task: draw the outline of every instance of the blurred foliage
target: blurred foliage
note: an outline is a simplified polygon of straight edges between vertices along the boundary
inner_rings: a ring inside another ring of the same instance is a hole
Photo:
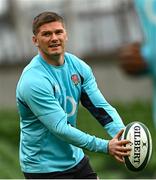
[[[0,113],[0,123],[1,121],[0,130],[0,179],[13,179],[11,178],[19,179],[23,178],[23,176],[20,170],[19,163],[18,153],[19,143],[19,119],[18,114],[16,110],[1,110]]]
[[[86,150],[84,150],[89,157],[92,165],[94,169],[98,174],[99,177],[103,179],[149,179],[156,178],[155,168],[156,166],[156,152],[154,135],[154,131],[155,131],[152,119],[152,114],[151,107],[150,103],[144,102],[134,102],[136,103],[127,104],[113,103],[112,105],[116,108],[123,120],[125,124],[134,121],[140,121],[147,125],[150,131],[153,138],[153,152],[152,157],[150,162],[146,168],[140,172],[131,172],[122,164],[118,162],[110,156],[105,154],[99,153],[90,152]],[[19,119],[18,114],[16,110],[0,110],[0,119],[1,123],[0,130],[0,179],[19,179],[24,178],[20,170],[18,154],[19,142]],[[80,129],[86,132],[106,139],[110,139],[110,138],[100,125],[85,109],[80,107],[78,115],[78,122],[77,124]]]

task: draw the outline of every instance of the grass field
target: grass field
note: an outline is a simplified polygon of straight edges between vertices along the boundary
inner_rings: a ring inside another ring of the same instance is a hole
[[[116,103],[112,104],[117,110],[121,116],[125,124],[129,123],[129,122],[137,120],[142,122],[146,124],[151,132],[153,139],[153,152],[151,160],[148,166],[142,171],[138,173],[134,173],[127,170],[124,165],[119,163],[110,156],[105,154],[99,153],[90,152],[85,150],[86,153],[89,157],[92,165],[94,169],[98,174],[100,178],[109,179],[113,178],[114,179],[118,179],[123,178],[128,179],[132,178],[133,179],[149,179],[156,178],[155,168],[156,166],[156,158],[155,141],[156,141],[154,137],[155,133],[153,125],[151,107],[150,103],[144,102],[136,102],[129,104],[124,104]],[[18,115],[16,110],[0,110],[0,119],[1,123],[0,128],[0,179],[15,179],[24,178],[20,170],[18,156],[19,131],[19,120]],[[95,135],[99,137],[110,138],[99,124],[85,109],[80,107],[78,118],[78,127],[82,130],[91,134]]]

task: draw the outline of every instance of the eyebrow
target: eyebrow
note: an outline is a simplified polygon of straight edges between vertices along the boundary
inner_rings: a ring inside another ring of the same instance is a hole
[[[61,31],[60,32],[66,31],[63,29],[63,28],[61,29],[55,29],[53,32]],[[41,33],[50,32],[52,32],[51,30],[45,30],[41,31]]]

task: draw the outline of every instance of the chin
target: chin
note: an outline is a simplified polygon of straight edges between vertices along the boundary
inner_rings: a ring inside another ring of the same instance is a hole
[[[55,51],[57,52],[52,52],[48,54],[51,55],[53,56],[54,55],[61,55],[65,52],[61,51]]]
[[[49,53],[49,57],[53,58],[51,57],[57,57],[62,55],[62,53],[57,52],[55,53]]]
[[[49,56],[59,56],[63,53],[61,53],[55,52],[57,53],[53,53]]]

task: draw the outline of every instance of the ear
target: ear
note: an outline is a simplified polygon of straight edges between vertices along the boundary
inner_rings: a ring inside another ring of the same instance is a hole
[[[38,47],[39,46],[38,41],[35,35],[33,37],[32,35],[32,40],[35,46]]]

